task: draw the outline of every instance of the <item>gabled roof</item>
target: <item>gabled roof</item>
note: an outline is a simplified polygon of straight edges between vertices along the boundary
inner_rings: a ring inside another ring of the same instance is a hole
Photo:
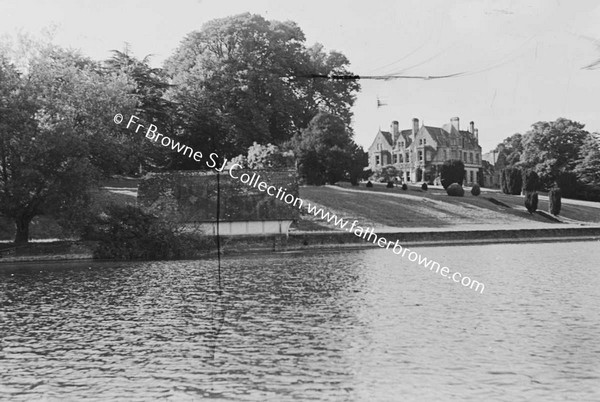
[[[402,137],[405,143],[405,147],[409,147],[412,142],[412,129],[409,129],[405,130],[401,130],[399,133],[399,138]]]
[[[393,146],[392,134],[390,132],[384,131],[380,131],[383,136],[386,140],[390,146]]]
[[[430,135],[438,145],[444,146],[449,145],[449,133],[445,130],[439,127],[423,126]]]

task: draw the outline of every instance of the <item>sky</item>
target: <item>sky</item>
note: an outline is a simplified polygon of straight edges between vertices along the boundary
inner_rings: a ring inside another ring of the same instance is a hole
[[[525,133],[533,123],[565,117],[584,123],[589,131],[600,131],[600,69],[583,69],[600,58],[600,2],[583,0],[562,1],[554,0],[384,0],[380,1],[194,0],[165,1],[161,0],[0,0],[0,37],[13,37],[20,32],[38,36],[47,31],[53,32],[55,44],[82,50],[83,54],[99,60],[108,58],[112,49],[122,49],[127,42],[135,56],[140,58],[152,53],[152,65],[159,66],[171,55],[186,34],[199,29],[209,20],[246,12],[261,14],[266,19],[295,21],[305,33],[308,46],[318,41],[328,50],[338,50],[349,58],[351,71],[360,75],[405,75],[429,77],[462,73],[455,77],[440,79],[361,80],[362,89],[353,108],[355,141],[365,147],[369,147],[379,129],[388,130],[392,120],[399,121],[401,129],[410,128],[414,116],[429,126],[442,126],[455,116],[460,118],[461,130],[474,120],[483,151],[489,151],[505,138],[517,132]]]

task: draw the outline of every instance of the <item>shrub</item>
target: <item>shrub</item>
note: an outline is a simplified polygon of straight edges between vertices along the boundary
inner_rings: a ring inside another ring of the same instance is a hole
[[[440,169],[441,184],[446,190],[452,183],[456,183],[460,185],[464,182],[465,174],[464,163],[460,160],[453,159],[444,162]]]
[[[474,184],[471,189],[471,194],[474,196],[479,196],[481,192],[480,187],[478,184]]]
[[[556,185],[561,191],[561,196],[568,198],[575,196],[578,187],[578,183],[576,174],[572,172],[560,172],[556,180]]]
[[[457,196],[461,197],[464,196],[464,190],[461,185],[460,185],[456,183],[452,183],[446,190],[448,195],[451,196]]]
[[[428,187],[427,183],[423,183],[421,186],[421,189],[425,191],[429,190],[428,189]]]
[[[403,183],[402,186],[402,190],[405,190],[405,192],[408,188],[406,184],[407,183]]]
[[[114,205],[108,208],[107,212],[99,217],[96,225],[99,229],[91,237],[100,242],[94,252],[94,257],[104,259],[132,260],[136,259],[157,260],[187,258],[195,256],[198,250],[207,250],[211,248],[214,239],[204,236],[180,233],[166,222],[131,205]]]
[[[521,193],[522,183],[522,176],[519,168],[507,168],[502,171],[502,178],[501,176],[502,184],[502,191],[506,194],[518,195]]]
[[[388,181],[387,186],[386,184],[386,188],[393,188],[394,186],[394,182],[392,181]]]
[[[559,215],[561,208],[561,190],[557,188],[555,188],[550,190],[549,195],[549,212],[554,215]]]
[[[371,188],[369,187],[373,187],[373,183],[370,181],[369,180],[366,184],[366,187]]]
[[[522,188],[526,193],[530,192],[534,192],[538,189],[539,181],[539,175],[533,170],[529,169],[522,172]]]
[[[538,196],[537,192],[527,192],[526,194],[524,203],[526,208],[530,214],[534,213],[537,209],[538,205]]]

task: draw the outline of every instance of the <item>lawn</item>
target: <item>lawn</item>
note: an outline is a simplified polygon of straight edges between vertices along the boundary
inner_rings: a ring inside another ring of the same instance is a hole
[[[300,188],[300,197],[324,207],[341,217],[348,219],[357,219],[362,222],[372,223],[376,226],[407,227],[444,227],[466,225],[520,224],[535,223],[552,223],[549,219],[537,214],[530,215],[524,208],[523,197],[483,191],[480,196],[474,197],[467,191],[464,197],[450,197],[441,189],[431,189],[424,191],[419,187],[410,186],[406,191],[399,188],[390,189],[376,184],[373,188],[366,188],[363,183],[360,187],[353,187],[343,182],[338,188],[306,186]],[[600,209],[563,203],[561,216],[579,221],[600,222]],[[547,211],[547,202],[540,200],[538,209]],[[495,204],[490,198],[501,202]],[[508,208],[497,204],[506,204]]]

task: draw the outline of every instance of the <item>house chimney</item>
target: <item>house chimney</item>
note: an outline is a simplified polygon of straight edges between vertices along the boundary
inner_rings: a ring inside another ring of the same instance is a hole
[[[472,121],[471,120],[470,125],[469,132],[472,134],[474,134],[474,122]]]
[[[452,126],[458,131],[460,130],[459,125],[459,117],[454,117],[450,119],[451,123]]]
[[[391,130],[392,135],[393,133],[394,139],[395,139],[399,133],[399,122],[397,121],[392,121],[390,128]]]
[[[413,140],[419,130],[419,119],[417,118],[413,118],[412,122],[413,122],[412,130],[412,134],[413,138]]]

